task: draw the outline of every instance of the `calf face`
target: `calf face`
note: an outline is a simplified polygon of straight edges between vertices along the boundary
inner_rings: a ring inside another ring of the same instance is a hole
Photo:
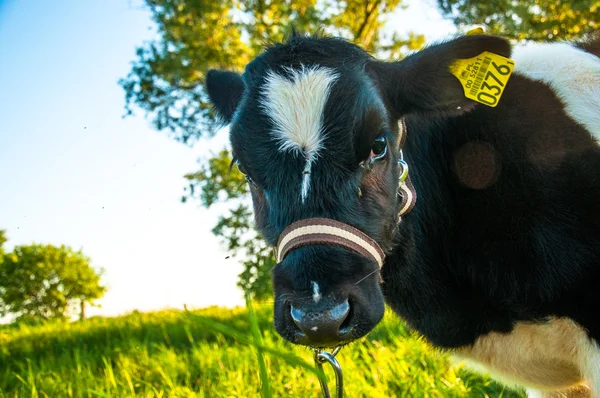
[[[470,110],[475,103],[465,98],[460,83],[448,70],[454,59],[474,57],[487,50],[507,57],[511,49],[505,40],[489,36],[470,36],[430,47],[399,62],[387,63],[375,60],[358,47],[340,39],[296,36],[284,43],[272,46],[248,65],[243,76],[230,72],[210,71],[207,76],[207,90],[217,112],[230,126],[230,136],[233,154],[241,171],[247,175],[251,191],[257,227],[268,243],[274,246],[283,230],[296,221],[318,217],[337,221],[356,228],[369,236],[388,254],[394,249],[400,201],[398,190],[400,148],[398,140],[400,120],[406,114],[457,115]],[[275,325],[278,332],[289,341],[312,346],[329,346],[343,344],[366,334],[378,323],[384,313],[384,298],[379,285],[381,281],[378,264],[371,259],[351,250],[333,245],[313,244],[294,249],[272,270],[275,299]]]

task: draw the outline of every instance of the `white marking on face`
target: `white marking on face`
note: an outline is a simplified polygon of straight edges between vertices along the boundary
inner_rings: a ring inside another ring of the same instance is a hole
[[[515,72],[534,80],[540,81],[548,84],[562,101],[569,116],[588,130],[591,134],[600,140],[600,59],[594,55],[566,43],[537,43],[515,47],[512,57],[515,61]]]
[[[311,328],[312,331],[316,331],[319,329],[317,328],[319,327],[315,326]]]
[[[316,160],[323,145],[324,138],[323,125],[323,115],[331,87],[338,77],[337,73],[331,69],[317,66],[309,67],[303,66],[299,69],[286,69],[289,74],[289,79],[270,71],[267,76],[264,89],[263,108],[274,124],[272,135],[278,142],[280,150],[305,157],[306,163],[303,173],[301,191],[302,202],[306,200],[310,187],[310,173],[313,164]]]
[[[307,161],[305,167],[303,171],[301,194],[302,203],[304,203],[308,194],[309,189],[310,185],[310,176],[312,163],[309,161]]]
[[[317,283],[313,281],[311,282],[313,290],[313,295],[312,297],[315,303],[318,303],[320,300],[322,296],[321,295],[319,287]]]

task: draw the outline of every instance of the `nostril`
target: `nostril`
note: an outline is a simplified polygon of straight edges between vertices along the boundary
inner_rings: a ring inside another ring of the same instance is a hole
[[[302,320],[304,316],[304,312],[298,308],[297,308],[292,305],[290,308],[290,312],[293,322],[299,327],[300,327]]]
[[[349,309],[342,323],[339,328],[341,334],[348,332],[351,328],[351,324],[353,316],[353,307],[349,304]]]
[[[346,300],[342,303],[333,308],[330,312],[330,316],[333,322],[337,323],[337,327],[338,331],[348,316],[350,312],[350,306],[348,300]]]
[[[308,316],[309,318],[310,314],[306,314],[302,309],[295,307],[292,305],[290,309],[291,316],[293,321],[300,329],[300,330],[304,331],[304,325],[308,320],[309,322]]]

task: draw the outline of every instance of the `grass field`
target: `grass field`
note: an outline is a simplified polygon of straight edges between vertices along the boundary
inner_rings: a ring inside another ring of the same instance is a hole
[[[151,313],[135,313],[115,318],[98,318],[76,323],[0,329],[0,397],[123,397],[134,396],[157,397],[320,397],[318,378],[312,366],[312,356],[310,350],[285,343],[275,333],[271,324],[271,305],[257,307],[255,318],[250,317],[246,309],[229,310],[212,308],[190,312],[166,311]],[[508,390],[486,378],[469,372],[459,365],[451,365],[448,357],[433,349],[403,327],[399,319],[387,313],[385,320],[365,339],[343,349],[338,357],[344,371],[346,397],[521,397],[520,393]],[[333,376],[327,371],[328,378],[333,385]]]

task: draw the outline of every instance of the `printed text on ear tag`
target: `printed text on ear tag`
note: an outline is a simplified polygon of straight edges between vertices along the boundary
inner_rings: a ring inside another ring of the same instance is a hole
[[[468,59],[456,59],[450,66],[450,72],[458,78],[463,88],[466,97],[473,100],[491,107],[495,107],[498,103],[515,66],[514,61],[508,58],[486,51],[475,57]]]

